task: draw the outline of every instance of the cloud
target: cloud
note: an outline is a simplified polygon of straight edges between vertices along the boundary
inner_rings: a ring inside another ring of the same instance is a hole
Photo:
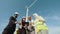
[[[56,20],[60,20],[60,16],[48,16],[46,17],[45,18],[45,19],[49,19]]]

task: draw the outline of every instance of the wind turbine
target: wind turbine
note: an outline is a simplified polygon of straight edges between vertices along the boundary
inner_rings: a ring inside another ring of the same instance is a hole
[[[26,13],[26,23],[28,20],[27,16],[28,17],[29,8],[33,6],[36,2],[38,0],[35,0],[30,6],[26,6],[26,10],[27,8]]]
[[[27,5],[26,10],[27,8],[26,15],[26,22],[28,21],[28,17],[27,19],[28,15],[28,10],[29,12],[28,7]]]

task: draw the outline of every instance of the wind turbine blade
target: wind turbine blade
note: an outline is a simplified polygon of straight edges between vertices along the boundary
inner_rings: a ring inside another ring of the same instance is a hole
[[[35,0],[29,7],[29,8],[33,6],[36,2],[38,0]]]

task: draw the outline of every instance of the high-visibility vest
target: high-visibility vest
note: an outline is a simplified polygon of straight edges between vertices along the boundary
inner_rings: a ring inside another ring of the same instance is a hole
[[[36,33],[37,33],[42,30],[48,30],[47,25],[46,27],[43,23],[43,21],[39,21],[39,19],[36,19],[35,22],[35,29]]]

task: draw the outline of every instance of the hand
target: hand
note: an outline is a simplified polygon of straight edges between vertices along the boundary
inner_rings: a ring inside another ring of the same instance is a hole
[[[26,29],[28,28],[27,24],[23,27]]]

